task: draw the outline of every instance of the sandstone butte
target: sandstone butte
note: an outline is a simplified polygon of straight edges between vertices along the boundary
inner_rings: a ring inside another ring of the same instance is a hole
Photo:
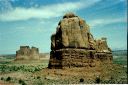
[[[56,33],[51,35],[51,47],[50,58],[48,66],[48,68],[58,68],[60,69],[65,68],[82,67],[94,67],[102,65],[103,63],[106,64],[112,64],[113,57],[112,54],[111,49],[108,47],[107,42],[107,38],[103,37],[102,38],[98,40],[94,39],[92,34],[90,33],[90,29],[86,22],[84,20],[72,13],[68,13],[64,15],[62,20],[60,20],[56,29]]]
[[[30,48],[29,46],[20,46],[20,48],[17,52],[16,50],[16,60],[33,60],[41,58],[40,57],[38,48],[34,47]]]

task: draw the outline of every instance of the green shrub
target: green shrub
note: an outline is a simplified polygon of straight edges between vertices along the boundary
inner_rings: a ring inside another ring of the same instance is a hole
[[[26,85],[27,85],[24,81],[20,79],[19,82],[19,84]]]
[[[4,80],[3,76],[2,78],[1,76],[1,80]]]
[[[82,78],[81,77],[80,82],[84,82],[84,79]]]
[[[100,77],[98,75],[95,80],[95,83],[99,84],[101,81]]]
[[[11,77],[7,77],[6,81],[10,81],[11,79]]]
[[[35,68],[35,71],[39,71],[39,68]]]
[[[38,76],[37,79],[40,79],[40,76]]]

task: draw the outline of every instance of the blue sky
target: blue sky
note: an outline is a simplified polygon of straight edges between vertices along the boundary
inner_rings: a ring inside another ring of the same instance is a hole
[[[25,45],[34,46],[39,48],[40,52],[50,52],[50,38],[51,34],[55,33],[58,22],[61,20],[63,15],[68,12],[73,12],[77,15],[84,19],[86,22],[90,27],[91,32],[93,35],[95,39],[99,39],[102,37],[107,37],[108,44],[110,48],[114,50],[123,49],[127,49],[127,3],[126,5],[127,0],[0,0],[0,54],[11,54],[15,53],[16,49],[17,51],[21,45]]]

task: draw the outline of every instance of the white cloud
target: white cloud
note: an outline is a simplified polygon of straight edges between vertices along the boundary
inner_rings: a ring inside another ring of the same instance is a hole
[[[13,9],[13,8],[10,2],[8,1],[10,0],[1,0],[0,3],[0,12],[6,12]]]
[[[102,26],[109,24],[118,23],[122,23],[123,22],[124,23],[128,21],[122,18],[118,18],[112,19],[113,18],[108,18],[106,19],[97,19],[89,21],[89,23],[91,27]]]
[[[68,2],[59,4],[55,4],[39,7],[41,8],[36,8],[32,7],[34,8],[29,8],[17,7],[14,9],[8,12],[1,14],[0,15],[0,21],[12,21],[23,20],[27,20],[32,18],[39,19],[45,18],[45,19],[57,17],[62,16],[65,12],[69,12],[73,11],[73,12],[82,8],[86,8],[89,7],[97,2],[101,1],[99,0],[94,0],[90,2],[89,0],[85,0],[87,1],[72,2]]]

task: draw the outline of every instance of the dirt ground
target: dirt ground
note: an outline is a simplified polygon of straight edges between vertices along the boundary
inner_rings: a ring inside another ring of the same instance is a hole
[[[49,82],[48,81],[52,80],[53,83],[59,83],[63,84],[68,83],[66,84],[70,83],[72,84],[87,83],[85,84],[89,83],[93,83],[91,84],[98,83],[127,83],[127,79],[126,68],[121,67],[123,66],[115,65],[104,65],[100,67],[89,67],[77,68],[73,68],[67,69],[69,68],[61,69],[48,69],[46,68],[40,71],[33,74],[33,76],[39,76],[43,78],[44,78],[44,79],[46,83],[51,83]]]
[[[98,83],[105,84],[124,84],[128,83],[127,80],[127,67],[124,67],[124,65],[114,64],[104,64],[100,66],[94,67],[76,67],[72,68],[56,69],[49,69],[47,68],[48,64],[48,58],[47,60],[35,62],[33,60],[30,64],[30,60],[29,63],[26,61],[22,61],[12,62],[4,65],[5,66],[9,66],[9,68],[5,68],[5,70],[4,72],[0,72],[0,85],[39,85],[64,84],[94,84]],[[0,64],[2,65],[4,64]]]

